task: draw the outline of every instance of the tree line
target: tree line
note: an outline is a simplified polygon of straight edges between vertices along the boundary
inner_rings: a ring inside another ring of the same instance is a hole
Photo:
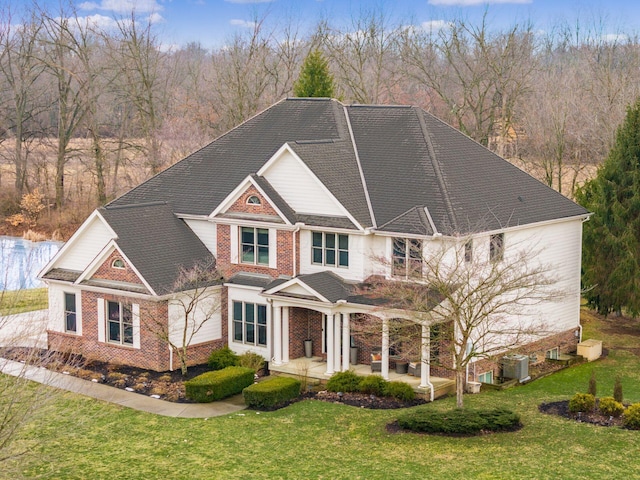
[[[334,96],[348,103],[414,104],[426,109],[500,155],[509,158],[560,192],[572,196],[583,169],[600,164],[613,144],[615,129],[640,89],[640,46],[637,36],[619,34],[612,40],[596,20],[592,25],[560,24],[542,35],[528,21],[497,29],[486,18],[476,25],[459,18],[438,25],[394,23],[378,9],[363,13],[340,26],[329,20],[320,20],[312,30],[302,30],[294,20],[276,23],[267,17],[255,19],[254,27],[230,37],[225,45],[210,50],[196,43],[167,49],[157,26],[132,14],[115,18],[108,26],[93,23],[68,4],[51,10],[37,2],[18,13],[18,3],[3,8],[0,20],[0,154],[0,188],[17,199],[36,188],[58,209],[81,202],[98,206],[161,170],[280,99],[291,95],[303,61],[310,52],[320,52],[327,61],[334,80]],[[65,180],[71,172],[84,178],[83,189],[70,189]]]

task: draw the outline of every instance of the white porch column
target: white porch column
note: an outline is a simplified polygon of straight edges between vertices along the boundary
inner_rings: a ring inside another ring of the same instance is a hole
[[[327,329],[326,341],[327,341],[326,349],[327,357],[327,369],[325,374],[331,376],[334,372],[334,318],[332,314],[328,314],[326,323]]]
[[[381,374],[384,379],[389,380],[389,326],[387,318],[382,318],[382,351]]]
[[[421,360],[421,381],[419,387],[422,388],[432,387],[430,380],[430,327],[423,325],[422,328]]]
[[[273,364],[277,366],[282,364],[282,316],[281,312],[283,308],[278,306],[273,306],[273,329],[274,333],[273,336]]]
[[[343,321],[342,322],[342,364],[343,366],[342,370],[345,371],[349,370],[350,366],[350,322],[349,313],[344,313],[346,314],[342,314]]]
[[[285,363],[289,363],[290,359],[289,356],[289,341],[290,337],[289,326],[289,321],[290,307],[283,307],[282,318],[282,330],[281,334],[282,354],[282,361]]]
[[[341,332],[341,314],[333,314],[334,328],[334,368],[337,372],[341,370],[340,356],[341,352],[340,344]]]

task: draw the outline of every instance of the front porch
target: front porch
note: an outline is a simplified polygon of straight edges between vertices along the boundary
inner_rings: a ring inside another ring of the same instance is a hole
[[[272,374],[299,377],[304,377],[318,381],[319,383],[326,382],[329,378],[326,373],[327,368],[327,364],[322,357],[314,357],[310,358],[303,357],[292,359],[288,363],[280,365],[274,365],[270,364],[269,369]],[[411,385],[416,393],[424,395],[429,399],[429,388],[420,388],[421,377],[405,374],[399,374],[389,369],[389,381],[402,381]],[[455,381],[451,379],[431,376],[430,381],[434,387],[434,398],[438,398],[455,392]],[[366,376],[380,373],[371,371],[371,366],[364,364],[350,365],[350,368],[356,373],[362,376]]]

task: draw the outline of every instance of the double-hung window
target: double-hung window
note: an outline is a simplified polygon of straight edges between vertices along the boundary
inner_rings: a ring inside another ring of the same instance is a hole
[[[498,233],[490,236],[490,250],[489,254],[490,260],[494,262],[498,262],[502,260],[504,256],[504,233]]]
[[[73,293],[64,293],[65,309],[65,331],[75,333],[77,332],[77,318],[76,295]]]
[[[422,276],[422,241],[415,239],[394,238],[393,243],[393,256],[392,261],[393,275],[408,277]]]
[[[267,346],[267,312],[266,305],[234,301],[233,304],[233,340],[241,343],[262,346]]]
[[[241,227],[241,262],[244,263],[260,265],[269,265],[269,229],[247,227]]]
[[[124,345],[133,345],[133,320],[131,306],[120,302],[107,301],[107,328],[108,342],[117,343]]]
[[[312,264],[339,267],[347,268],[349,265],[349,239],[348,235],[320,232],[312,232]]]

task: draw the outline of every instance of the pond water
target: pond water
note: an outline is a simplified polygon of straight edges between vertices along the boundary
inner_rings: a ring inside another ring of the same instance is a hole
[[[0,290],[15,290],[42,287],[42,283],[37,279],[37,275],[62,246],[63,242],[48,241],[38,242],[33,242],[17,237],[0,236]]]

